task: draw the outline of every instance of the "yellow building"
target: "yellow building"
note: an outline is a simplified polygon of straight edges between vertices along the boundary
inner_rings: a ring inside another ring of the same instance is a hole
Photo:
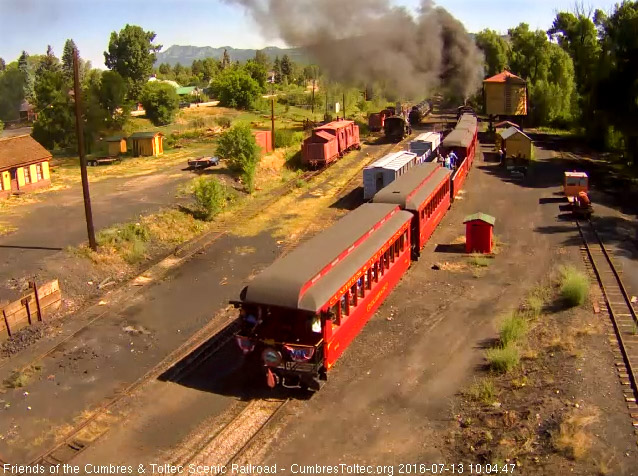
[[[505,157],[518,158],[522,158],[528,160],[532,158],[532,148],[533,146],[531,138],[515,127],[511,127],[503,131],[499,132],[500,142],[497,137],[497,143],[502,144],[505,151]]]
[[[0,198],[7,198],[13,193],[22,193],[49,186],[51,185],[49,164],[52,157],[50,153],[29,135],[22,135],[0,139]]]
[[[132,150],[134,156],[158,156],[163,154],[163,134],[159,132],[139,132],[131,135],[129,139],[132,141]]]
[[[483,81],[485,106],[485,111],[488,115],[501,116],[522,116],[527,115],[527,92],[525,80],[507,71],[502,72]]]
[[[105,138],[105,142],[107,142],[108,150],[108,157],[115,157],[121,154],[127,152],[127,145],[126,138],[122,136],[115,136],[111,137]]]

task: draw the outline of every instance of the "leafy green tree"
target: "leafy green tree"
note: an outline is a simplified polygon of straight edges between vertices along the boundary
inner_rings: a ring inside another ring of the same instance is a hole
[[[185,72],[185,68],[178,62],[174,67],[173,70],[173,72],[176,77],[184,73]]]
[[[511,69],[516,74],[533,82],[539,79],[544,80],[549,66],[549,56],[547,50],[548,40],[547,35],[543,30],[531,31],[527,23],[521,23],[520,25],[508,31],[511,43],[511,49],[509,61]]]
[[[6,64],[4,59],[0,57],[0,72],[5,71],[6,69]]]
[[[220,63],[213,58],[205,58],[202,62],[202,80],[207,83],[208,83],[219,73],[220,69]]]
[[[228,201],[229,196],[227,188],[219,181],[215,178],[201,177],[196,179],[193,188],[193,193],[195,200],[200,212],[205,220],[210,220],[216,215],[221,212],[226,205]]]
[[[128,87],[127,83],[116,71],[106,71],[101,74],[99,86],[96,90],[96,94],[99,105],[106,112],[107,122],[110,127],[122,128],[127,119],[130,107],[126,100]]]
[[[163,63],[159,65],[158,72],[163,75],[168,75],[172,74],[172,70],[170,65],[166,63]]]
[[[7,121],[18,119],[21,104],[24,99],[26,78],[24,73],[15,67],[10,67],[0,74],[0,119]]]
[[[476,35],[475,40],[479,48],[483,51],[485,58],[485,73],[486,77],[495,75],[505,70],[508,66],[508,57],[509,45],[506,39],[493,30],[485,29]]]
[[[36,99],[35,106],[38,111],[38,118],[34,124],[32,134],[35,139],[47,148],[52,149],[56,147],[68,147],[75,143],[73,105],[70,95],[70,86],[61,69],[53,71],[44,69],[37,74],[34,89]]]
[[[64,45],[62,59],[62,69],[66,77],[70,80],[72,80],[74,72],[73,63],[73,59],[74,51],[77,47],[72,39],[67,39]],[[79,50],[78,53],[79,56]]]
[[[602,52],[599,67],[602,76],[597,89],[596,100],[597,106],[605,115],[610,124],[623,135],[625,150],[628,158],[634,165],[638,165],[638,80],[638,37],[637,33],[638,17],[638,2],[626,1],[616,6],[615,10],[609,17],[605,17],[601,12],[597,12],[595,19],[603,34],[602,39]]]
[[[242,69],[226,69],[213,80],[211,87],[214,96],[216,96],[222,106],[229,107],[243,108],[245,109],[250,108],[261,92],[258,82],[253,79],[248,72]]]
[[[257,82],[262,91],[265,90],[267,79],[267,71],[265,66],[253,60],[248,60],[244,66],[245,71]]]
[[[179,105],[179,98],[174,87],[169,84],[157,81],[145,83],[141,93],[140,100],[146,112],[146,116],[152,121],[154,125],[166,125],[172,122]]]
[[[230,56],[227,50],[225,49],[224,48],[223,58],[222,56],[221,65],[221,70],[225,70],[231,66],[231,61]]]
[[[139,96],[153,69],[153,65],[156,59],[155,53],[161,49],[161,45],[153,44],[156,34],[150,31],[144,31],[141,27],[127,24],[119,33],[112,31],[107,52],[104,52],[106,66],[110,69],[118,72],[128,82],[129,90],[129,98],[133,100]]]
[[[220,136],[218,142],[217,151],[217,155],[228,160],[231,170],[240,174],[241,178],[249,193],[254,190],[254,181],[257,167],[260,157],[260,150],[248,124],[237,124]]]

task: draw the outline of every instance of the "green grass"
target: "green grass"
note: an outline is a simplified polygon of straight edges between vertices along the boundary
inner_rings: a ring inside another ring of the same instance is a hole
[[[20,371],[14,371],[3,383],[6,388],[14,389],[15,388],[21,388],[27,386],[35,377],[41,370],[41,365],[32,365]]]
[[[480,254],[472,254],[469,259],[469,264],[477,268],[481,268],[488,267],[490,263],[489,258],[484,257]]]
[[[510,371],[516,367],[519,363],[520,359],[518,348],[512,344],[505,346],[492,348],[487,350],[485,355],[490,368],[494,371],[501,373],[505,373]]]
[[[522,316],[517,313],[513,313],[505,319],[501,326],[499,334],[501,343],[502,343],[503,347],[507,347],[518,342],[526,335],[528,328],[526,320]]]
[[[487,405],[494,403],[496,396],[496,392],[494,384],[492,378],[484,378],[480,380],[476,380],[470,387],[467,392],[468,396],[474,400],[483,403]]]
[[[575,268],[570,266],[560,268],[560,295],[564,302],[570,307],[578,306],[584,304],[588,296],[590,285],[589,280],[586,275]]]

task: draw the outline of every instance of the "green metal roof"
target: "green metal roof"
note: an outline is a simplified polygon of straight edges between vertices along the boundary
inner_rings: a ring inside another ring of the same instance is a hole
[[[195,86],[191,86],[189,87],[180,87],[176,89],[176,93],[179,95],[183,95],[190,94],[194,91],[195,91],[196,87]]]
[[[493,226],[494,226],[495,222],[495,217],[480,212],[472,215],[467,216],[464,220],[463,223],[465,223],[477,220],[483,221]]]
[[[104,139],[107,142],[118,142],[124,139],[126,139],[126,137],[122,136],[112,136]]]
[[[156,137],[158,135],[164,135],[160,132],[139,132],[132,134],[129,139],[135,139],[152,138]]]

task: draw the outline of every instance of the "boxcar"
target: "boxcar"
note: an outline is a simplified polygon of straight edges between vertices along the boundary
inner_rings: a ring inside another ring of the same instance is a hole
[[[440,133],[434,132],[427,132],[421,134],[411,141],[409,147],[410,151],[416,153],[418,157],[422,157],[421,162],[428,161],[433,159],[439,146],[441,141],[441,137]]]
[[[305,140],[302,146],[302,162],[315,167],[327,165],[342,156],[350,150],[360,148],[359,127],[353,121],[343,120],[339,120],[321,126],[314,129],[311,136]]]
[[[410,223],[413,215],[389,204],[364,204],[338,221],[335,225],[309,240],[259,274],[241,293],[240,300],[231,303],[240,308],[246,324],[236,336],[237,343],[244,353],[254,356],[253,362],[264,370],[267,384],[272,387],[279,383],[288,387],[305,387],[316,391],[328,371],[391,291],[410,264]]]
[[[461,189],[469,171],[472,167],[475,154],[478,137],[478,123],[476,117],[470,114],[462,115],[453,131],[442,141],[440,146],[442,155],[446,155],[453,151],[458,158],[457,168],[452,177],[451,194],[451,201],[455,199]]]
[[[425,245],[449,208],[450,204],[451,171],[435,163],[427,163],[418,165],[375,195],[372,203],[382,203],[397,204],[404,210],[411,212],[413,216],[411,228],[411,235],[412,259],[417,260],[421,250]]]
[[[364,197],[365,200],[371,199],[376,193],[404,174],[417,164],[417,156],[413,153],[404,151],[400,151],[386,155],[368,166],[365,167],[363,171]]]

